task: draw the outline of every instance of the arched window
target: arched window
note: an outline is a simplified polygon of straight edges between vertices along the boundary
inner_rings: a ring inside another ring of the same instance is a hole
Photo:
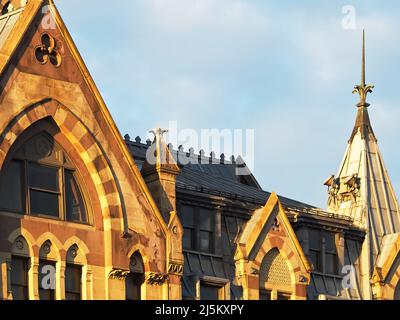
[[[145,279],[144,274],[144,266],[142,258],[139,252],[135,252],[132,256],[130,260],[130,274],[126,278],[125,289],[126,287],[126,300],[141,300],[142,291],[141,288],[143,284]]]
[[[81,189],[77,182],[77,173],[75,167],[66,154],[48,133],[42,132],[35,135],[19,146],[12,159],[7,163],[0,176],[0,210],[4,211],[43,217],[59,219],[71,222],[84,223],[88,223],[87,211]]]
[[[15,241],[12,247],[11,269],[10,271],[11,277],[10,281],[12,293],[13,300],[29,300],[29,295],[28,274],[30,267],[29,249],[27,243],[23,237],[18,237]]]
[[[38,274],[38,280],[39,296],[40,300],[56,300],[56,255],[54,247],[50,241],[46,241],[42,246],[39,253],[40,256]]]
[[[79,264],[77,264],[79,253],[79,249],[77,245],[73,245],[67,252],[67,263],[65,271],[65,294],[66,300],[82,300],[82,266]]]
[[[287,262],[285,258],[280,254],[279,250],[275,248],[266,254],[261,265],[259,278],[260,284],[260,300],[290,300],[293,288],[292,287],[291,273]]]

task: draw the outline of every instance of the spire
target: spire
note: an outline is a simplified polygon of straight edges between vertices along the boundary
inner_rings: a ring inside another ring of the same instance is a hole
[[[363,38],[362,55],[362,79],[361,83],[365,88],[366,83],[365,78],[365,30],[363,30]]]
[[[363,298],[370,299],[372,295],[370,284],[370,278],[377,259],[383,251],[384,240],[388,235],[400,233],[400,207],[375,136],[372,129],[368,113],[369,105],[366,101],[367,94],[372,92],[373,86],[366,84],[365,69],[365,33],[363,37],[361,83],[355,87],[355,92],[360,94],[360,101],[357,106],[357,118],[353,132],[337,175],[329,177],[325,183],[328,188],[328,211],[337,215],[350,218],[354,225],[366,231],[365,241],[359,249],[349,249],[349,264],[354,265],[358,263],[360,267],[359,280]],[[349,243],[349,247],[356,248],[354,244]]]
[[[372,93],[375,86],[366,83],[366,73],[365,42],[365,30],[363,30],[362,56],[362,57],[361,80],[360,85],[356,85],[353,91],[353,95],[354,94],[358,93],[360,97],[360,101],[357,105],[358,110],[356,122],[350,139],[350,143],[353,140],[355,135],[360,131],[363,139],[365,139],[368,134],[371,134],[372,139],[376,140],[370,121],[369,116],[367,108],[371,105],[366,102],[368,93]]]
[[[356,106],[359,107],[369,107],[369,105],[366,101],[366,100],[368,93],[371,93],[375,86],[366,84],[365,67],[365,30],[363,30],[363,35],[362,56],[362,66],[361,83],[360,85],[356,85],[354,89],[353,94],[358,93],[360,97],[360,103]]]

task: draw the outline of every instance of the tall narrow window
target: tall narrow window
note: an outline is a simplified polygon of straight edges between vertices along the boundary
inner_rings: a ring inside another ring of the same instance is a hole
[[[324,233],[325,259],[325,273],[336,275],[338,272],[338,263],[336,246],[335,239],[335,234],[326,232]]]
[[[184,230],[183,241],[183,248],[189,250],[195,250],[195,222],[194,209],[191,207],[183,206],[182,208],[181,219],[183,226]]]
[[[126,281],[126,300],[132,301],[141,300],[141,287],[144,281],[144,275],[142,274],[135,273],[131,273],[127,276]]]
[[[83,223],[88,223],[87,213],[82,191],[77,181],[77,172],[73,164],[62,149],[48,133],[41,132],[20,145],[19,147],[0,175],[0,210],[17,213],[60,219],[72,222]],[[15,143],[18,145],[19,141]]]
[[[66,299],[69,300],[81,300],[81,290],[82,284],[81,280],[82,276],[82,267],[80,266],[68,264],[66,267],[65,274],[65,287]]]
[[[214,249],[213,247],[214,245],[214,240],[213,242],[214,234],[214,214],[212,211],[208,210],[202,210],[201,208],[200,212],[199,231],[199,251],[209,253],[213,253]]]
[[[309,255],[310,261],[313,265],[314,267],[314,271],[322,272],[321,249],[321,232],[318,230],[310,229],[309,232]]]
[[[11,161],[4,171],[3,169],[0,179],[0,210],[3,210],[18,213],[23,213],[25,209],[25,200],[23,194],[23,163],[19,161]]]
[[[29,185],[30,211],[32,215],[43,215],[53,217],[59,217],[60,213],[60,206],[59,202],[60,194],[59,169],[57,168],[44,166],[34,163],[29,163],[28,165],[29,179],[28,177]]]
[[[39,289],[39,294],[40,300],[55,300],[55,288],[56,278],[55,280],[56,274],[56,266],[54,262],[42,260],[39,263],[39,273],[38,277],[39,281],[38,285]]]
[[[83,199],[78,185],[74,176],[73,171],[69,170],[65,170],[65,191],[66,213],[66,217],[67,221],[83,222],[87,221],[86,212]]]
[[[132,256],[130,260],[130,274],[126,278],[125,282],[126,300],[134,301],[135,300],[141,300],[142,296],[142,286],[145,280],[144,273],[144,266],[142,257],[139,252],[135,252]]]
[[[314,271],[326,273],[335,275],[338,271],[338,264],[336,244],[336,234],[332,232],[318,230],[316,229],[309,229],[309,255],[310,260],[314,266]]]
[[[29,259],[22,257],[13,256],[11,262],[11,285],[13,300],[29,300],[28,281]]]
[[[215,212],[207,209],[183,205],[180,209],[180,217],[184,228],[183,245],[183,249],[197,251],[205,253],[214,253],[215,249],[214,237],[215,235]]]

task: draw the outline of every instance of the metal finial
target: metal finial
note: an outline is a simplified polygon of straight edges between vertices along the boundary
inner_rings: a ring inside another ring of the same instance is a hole
[[[361,85],[365,87],[366,83],[365,64],[365,29],[363,29],[363,38],[362,55],[362,72]]]
[[[366,78],[365,73],[366,75],[365,68],[366,63],[365,54],[365,30],[363,30],[363,34],[362,55],[362,67],[361,80],[361,84],[356,86],[355,87],[353,93],[358,93],[360,97],[360,103],[356,106],[359,107],[369,107],[369,105],[366,101],[368,93],[372,93],[375,86],[371,85],[367,85],[366,82]]]

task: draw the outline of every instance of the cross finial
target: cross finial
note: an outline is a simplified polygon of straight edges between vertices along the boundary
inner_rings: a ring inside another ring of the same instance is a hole
[[[366,101],[366,100],[368,93],[372,93],[373,88],[375,87],[372,85],[367,85],[366,83],[366,79],[365,64],[366,66],[365,60],[366,62],[365,55],[365,30],[363,30],[363,34],[362,55],[362,65],[361,84],[356,86],[355,87],[353,93],[358,93],[360,97],[360,103],[356,106],[359,107],[369,107],[369,105]]]

